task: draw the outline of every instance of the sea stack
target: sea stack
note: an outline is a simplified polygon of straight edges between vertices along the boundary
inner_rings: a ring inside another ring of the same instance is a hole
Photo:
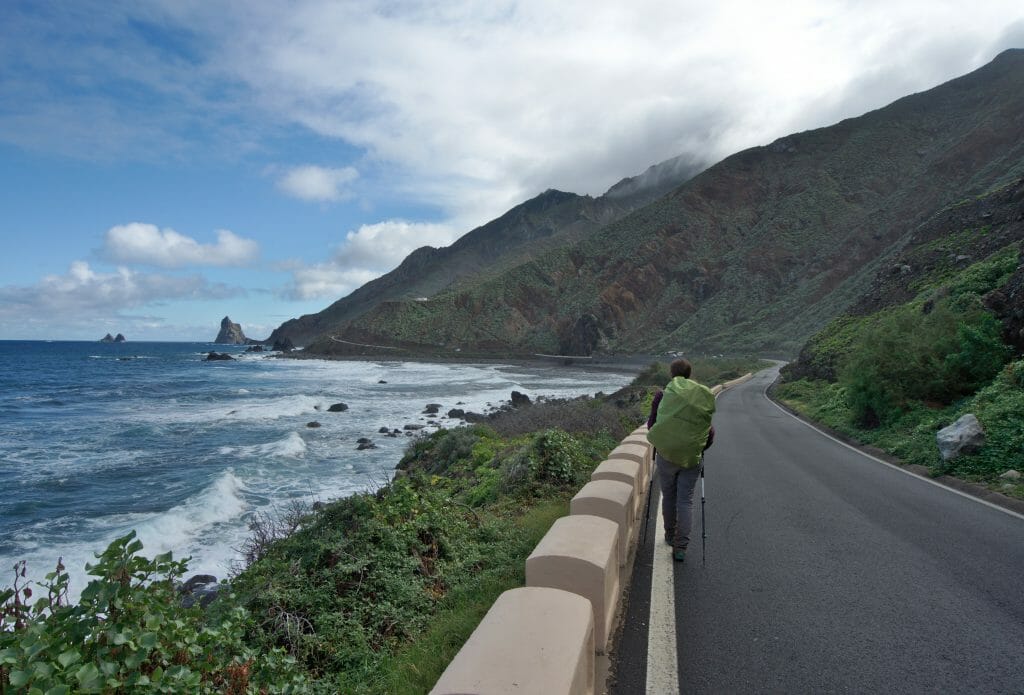
[[[231,322],[229,317],[225,316],[221,323],[219,332],[214,342],[218,344],[227,344],[238,345],[250,343],[242,331],[240,324]]]

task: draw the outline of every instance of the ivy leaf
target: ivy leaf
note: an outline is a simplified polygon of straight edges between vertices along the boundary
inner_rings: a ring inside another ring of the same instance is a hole
[[[27,671],[11,671],[8,677],[10,684],[14,687],[20,687],[25,685],[29,680],[31,676]]]
[[[81,656],[79,652],[75,650],[69,650],[60,654],[57,659],[58,662],[62,667],[67,668],[72,664],[80,660]]]
[[[48,689],[45,693],[45,695],[69,695],[70,691],[70,687],[66,685],[58,685]]]
[[[101,675],[95,664],[89,663],[84,665],[76,672],[75,677],[83,690],[99,690],[101,682]]]

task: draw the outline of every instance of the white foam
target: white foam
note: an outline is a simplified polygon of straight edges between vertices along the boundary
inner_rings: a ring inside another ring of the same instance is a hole
[[[190,555],[204,565],[226,560],[233,551],[218,539],[211,543],[203,541],[206,535],[221,536],[215,529],[228,524],[237,527],[230,537],[235,538],[244,533],[245,525],[240,520],[249,507],[243,496],[245,485],[230,468],[223,472],[206,488],[179,505],[155,515],[138,513],[110,515],[93,520],[89,524],[100,532],[73,545],[60,547],[48,544],[44,548],[34,541],[21,541],[22,547],[16,559],[25,558],[28,564],[28,575],[37,581],[54,566],[59,555],[72,579],[70,599],[74,602],[89,580],[85,571],[85,563],[95,563],[95,553],[104,549],[115,539],[135,529],[144,546],[142,554],[149,558],[163,552],[172,551],[178,560]],[[195,561],[188,566],[191,572],[199,571]]]
[[[239,454],[245,456],[277,456],[293,458],[300,458],[304,456],[307,450],[307,444],[297,432],[291,432],[282,439],[269,443],[238,448]]]
[[[239,388],[237,391],[238,394],[247,394],[251,393],[250,390],[243,388]]]
[[[168,407],[156,408],[134,414],[138,420],[165,423],[169,422],[182,423],[209,423],[223,420],[249,422],[275,420],[313,413],[326,408],[328,404],[320,397],[303,394],[296,394],[282,397],[262,399],[251,398],[235,403],[223,401],[214,405],[206,404],[193,404],[185,407],[171,399],[165,402]]]

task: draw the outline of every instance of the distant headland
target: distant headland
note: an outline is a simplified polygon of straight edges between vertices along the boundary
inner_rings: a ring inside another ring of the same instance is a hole
[[[108,333],[98,341],[104,343],[122,343],[126,342],[126,338],[123,334],[119,333],[115,337]]]

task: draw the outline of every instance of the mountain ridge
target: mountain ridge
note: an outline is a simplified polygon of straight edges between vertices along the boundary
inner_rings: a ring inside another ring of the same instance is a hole
[[[422,302],[390,300],[328,331],[349,341],[440,354],[454,350],[478,353],[610,353],[676,350],[795,353],[806,338],[855,301],[877,271],[936,210],[966,195],[977,195],[1024,172],[1024,51],[1014,48],[974,72],[835,125],[796,133],[727,157],[644,207],[638,208],[577,241],[558,246],[502,272],[489,275],[469,286],[452,286]],[[344,354],[348,348],[324,337],[308,345],[315,354]]]
[[[663,189],[695,174],[700,164],[684,157],[677,157],[651,167],[638,176],[623,179],[598,198],[550,189],[512,208],[497,218],[468,232],[447,247],[437,248],[426,246],[416,249],[393,270],[367,283],[319,312],[287,321],[273,331],[267,342],[288,338],[297,344],[304,344],[335,326],[355,319],[383,302],[403,299],[415,301],[433,295],[458,283],[473,283],[481,275],[490,275],[511,267],[550,247],[579,240],[606,224],[657,197]]]

